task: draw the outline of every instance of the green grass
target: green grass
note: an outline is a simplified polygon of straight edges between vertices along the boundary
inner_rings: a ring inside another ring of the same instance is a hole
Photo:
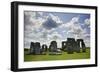
[[[84,52],[78,53],[74,52],[73,54],[67,54],[67,52],[62,52],[62,55],[50,55],[49,56],[48,51],[46,55],[31,55],[25,54],[29,51],[28,50],[24,50],[24,60],[25,62],[34,61],[44,61],[57,60],[67,60],[80,59],[89,59],[90,57],[90,49],[89,48],[85,50],[87,51],[83,53]]]

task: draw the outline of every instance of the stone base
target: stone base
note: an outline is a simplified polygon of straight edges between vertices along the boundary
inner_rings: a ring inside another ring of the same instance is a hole
[[[60,52],[49,52],[49,55],[62,55],[62,53]]]

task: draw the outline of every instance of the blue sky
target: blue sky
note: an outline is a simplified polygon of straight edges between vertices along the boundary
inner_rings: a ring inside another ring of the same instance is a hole
[[[50,13],[54,15],[59,17],[64,23],[69,21],[74,17],[78,17],[76,16],[80,17],[79,21],[80,23],[84,23],[84,21],[86,18],[90,18],[90,15],[88,14],[75,13],[67,13],[55,12],[44,12],[44,16],[46,16]]]
[[[90,44],[90,14],[76,13],[68,13],[52,12],[44,12],[28,11],[24,11],[24,26],[25,24],[24,33],[24,38],[25,36],[24,43],[25,47],[29,48],[31,40],[33,42],[40,42],[42,46],[42,44],[47,44],[49,47],[50,42],[54,40],[57,41],[58,45],[58,47],[61,47],[61,43],[62,41],[66,41],[69,37],[77,39],[84,39],[84,41],[87,47],[88,46],[89,48]]]

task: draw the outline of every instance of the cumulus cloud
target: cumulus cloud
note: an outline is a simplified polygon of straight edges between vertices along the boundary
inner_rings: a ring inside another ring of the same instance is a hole
[[[54,15],[50,13],[49,15],[56,23],[61,24],[62,22],[60,18],[59,17]]]
[[[36,28],[40,27],[45,20],[46,19],[40,18],[42,17],[37,17],[37,12],[27,11],[25,11],[24,14],[24,23],[26,27],[26,30],[28,26],[35,27]]]
[[[24,35],[25,39],[24,37],[24,43],[25,47],[28,47],[28,49],[30,45],[29,45],[31,41],[37,42],[41,42],[42,44],[46,42],[46,43],[50,44],[49,43],[45,41],[51,41],[52,39],[53,38],[48,38],[48,35],[51,35],[48,33],[51,33],[53,37],[54,38],[55,37],[58,38],[58,36],[56,33],[55,36],[53,36],[55,34],[51,32],[54,31],[56,27],[58,27],[59,22],[56,16],[50,15],[49,16],[47,19],[43,19],[43,17],[37,17],[37,14],[42,15],[44,14],[41,12],[33,12],[27,11],[25,12],[24,13],[24,22],[25,26],[24,31]]]
[[[74,23],[78,23],[79,21],[79,17],[73,17],[71,21],[70,22]]]
[[[90,40],[90,35],[91,34],[87,33],[87,30],[82,28],[80,22],[79,24],[79,20],[80,18],[76,16],[77,17],[73,17],[69,22],[65,22],[65,24],[58,16],[51,13],[48,13],[48,15],[44,16],[43,12],[35,12],[28,11],[24,12],[24,22],[25,26],[24,31],[24,46],[28,48],[30,47],[30,42],[40,42],[42,46],[42,44],[47,44],[49,47],[50,42],[54,40],[57,41],[58,47],[61,47],[61,44],[62,40],[66,40],[68,37],[72,37],[77,39],[80,38],[84,39],[85,43],[89,46]],[[89,19],[88,19],[84,20],[83,26],[84,24],[88,25],[90,24]]]
[[[66,28],[67,31],[66,32],[69,34],[69,38],[70,36],[74,37],[79,38],[80,37],[81,39],[80,35],[82,35],[83,31],[83,30],[79,22],[79,17],[73,17],[70,21],[64,24],[62,24],[61,28]],[[70,35],[70,34],[71,34],[72,35]],[[64,32],[65,32],[65,31],[64,31]]]
[[[85,19],[84,22],[87,26],[90,26],[90,19]]]
[[[24,26],[25,24],[24,29],[24,35],[25,39],[24,37],[24,43],[25,47],[28,47],[29,49],[29,45],[31,41],[36,41],[40,42],[39,41],[41,39],[38,38],[40,38],[39,36],[43,35],[39,32],[43,29],[41,29],[42,24],[45,20],[44,19],[39,17],[37,19],[37,12],[27,11],[25,11],[24,14]],[[39,39],[38,41],[35,39]]]
[[[57,31],[55,31],[49,35],[48,36],[49,38],[56,41],[57,39],[61,39],[62,35],[61,37],[61,33],[60,35]]]
[[[88,18],[84,20],[84,24],[89,28],[90,28],[90,19]]]
[[[37,13],[41,16],[43,16],[43,12],[39,12]]]
[[[79,17],[73,17],[70,21],[66,23],[61,25],[60,28],[67,29],[61,32],[67,33],[67,38],[71,38],[80,39],[84,39],[84,40],[86,44],[86,46],[90,46],[90,35],[91,34],[87,33],[87,28],[83,28],[82,29],[81,24],[79,21]],[[86,25],[86,23],[85,21],[82,25]],[[87,22],[87,24],[89,24],[89,22]],[[87,19],[85,20],[87,21]]]
[[[54,15],[50,13],[50,15],[49,13],[47,17],[46,18],[45,16],[46,20],[42,25],[43,27],[49,30],[52,30],[50,29],[55,28],[59,26],[59,24],[60,26],[62,22],[59,17]]]
[[[53,28],[56,28],[58,26],[56,22],[51,18],[49,18],[43,23],[43,27],[49,30]]]

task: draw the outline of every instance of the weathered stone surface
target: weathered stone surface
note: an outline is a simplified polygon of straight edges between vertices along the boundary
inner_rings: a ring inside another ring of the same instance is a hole
[[[80,47],[79,42],[76,41],[75,44],[75,52],[80,53]]]
[[[86,47],[84,42],[83,39],[77,39],[78,44],[80,49],[82,49],[82,52],[86,52]]]
[[[56,52],[57,50],[57,42],[56,41],[52,41],[49,48],[50,50],[50,52]]]
[[[49,49],[50,54],[54,54],[54,55],[58,54],[62,54],[61,50],[64,51],[65,51],[69,54],[73,54],[75,52],[80,53],[80,49],[82,49],[82,52],[86,52],[86,47],[84,42],[83,39],[77,39],[76,42],[74,38],[67,38],[67,41],[62,41],[62,50],[61,48],[57,48],[57,42],[55,41],[51,41],[49,48],[46,44],[43,44],[41,47],[39,42],[31,42],[30,45],[30,54],[36,54],[34,55],[41,54],[46,54],[48,47]]]
[[[68,53],[71,54],[74,52],[75,46],[74,47],[75,43],[75,39],[73,38],[67,38],[67,47],[66,48]]]
[[[82,43],[82,52],[86,52],[86,47],[84,41]]]
[[[46,52],[48,47],[46,46],[48,45],[44,44],[42,46],[42,51],[45,52]]]
[[[83,39],[77,39],[76,42],[74,38],[67,38],[67,41],[63,41],[62,43],[62,47],[63,49],[61,50],[68,52],[68,53],[72,53],[75,52],[80,53],[80,49],[82,49],[82,52],[86,52],[86,47],[84,42]]]
[[[63,41],[62,44],[62,49],[60,50],[66,51],[67,41]]]
[[[44,44],[42,45],[41,54],[44,54],[45,55],[47,51],[48,48],[46,44]]]
[[[57,42],[56,41],[52,41],[49,47],[49,54],[54,55],[60,55],[61,54],[61,50],[58,48],[57,47]]]
[[[30,54],[32,54],[34,50],[34,42],[31,42],[30,47]]]
[[[39,42],[34,43],[32,42],[31,41],[30,50],[30,54],[41,54],[41,47]]]

